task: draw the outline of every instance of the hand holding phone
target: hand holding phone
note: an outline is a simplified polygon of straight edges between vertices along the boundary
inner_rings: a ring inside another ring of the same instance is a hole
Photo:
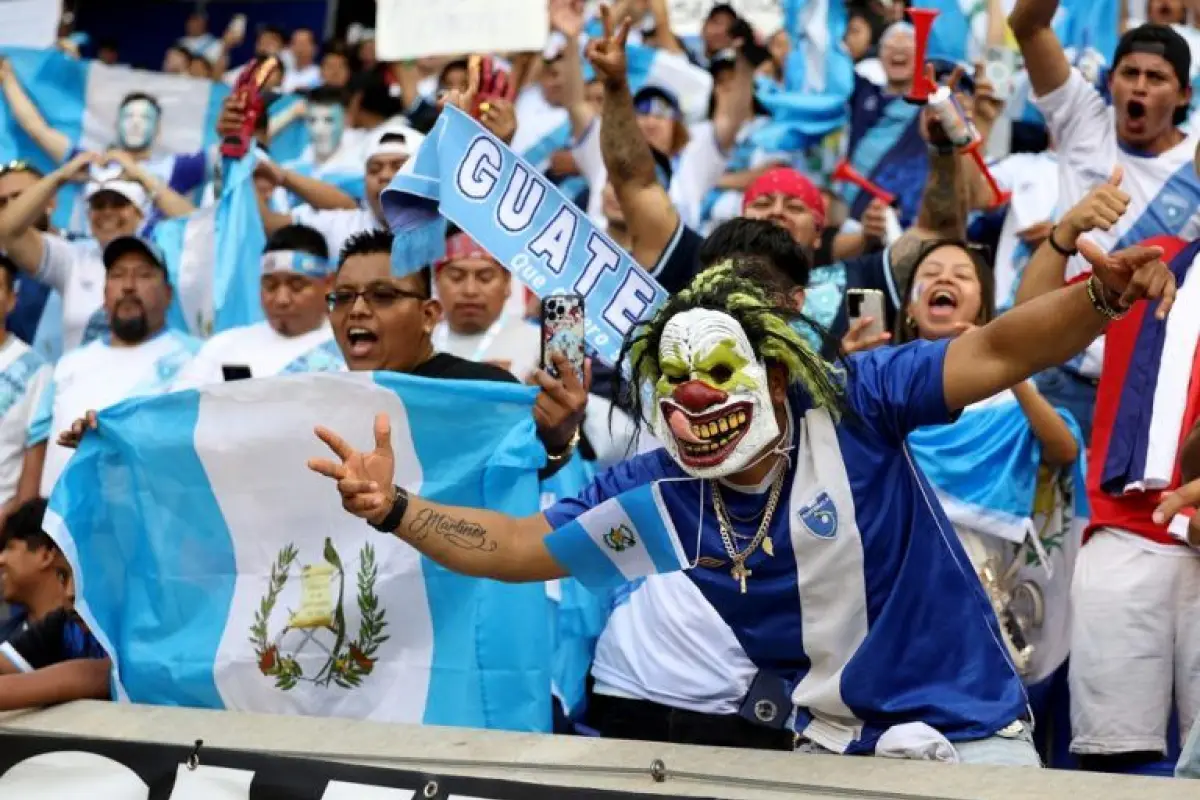
[[[884,296],[882,291],[871,289],[859,289],[851,288],[846,291],[846,303],[848,320],[851,328],[855,328],[860,319],[871,317],[871,322],[861,332],[860,336],[867,338],[873,338],[881,336],[885,331],[885,325],[886,315],[884,303]]]
[[[542,333],[541,362],[543,369],[555,378],[560,377],[553,363],[553,355],[558,354],[563,355],[575,370],[581,382],[584,378],[585,351],[584,298],[577,294],[549,295],[542,299],[540,316]]]

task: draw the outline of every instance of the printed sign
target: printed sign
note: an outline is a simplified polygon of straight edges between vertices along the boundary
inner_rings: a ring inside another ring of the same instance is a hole
[[[397,61],[436,55],[541,51],[549,34],[547,0],[437,0],[377,0],[376,45],[379,58],[384,61]]]

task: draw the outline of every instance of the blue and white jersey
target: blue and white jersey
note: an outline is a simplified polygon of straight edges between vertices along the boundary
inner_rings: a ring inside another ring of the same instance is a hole
[[[7,502],[15,496],[28,444],[27,431],[50,377],[51,367],[39,354],[11,333],[0,346],[0,503]]]
[[[855,75],[853,94],[850,99],[850,114],[848,156],[852,166],[878,186],[896,195],[899,202],[899,218],[902,225],[907,227],[915,222],[928,171],[927,146],[919,131],[920,108],[897,96],[891,95],[870,81]],[[842,184],[839,189],[843,198],[850,207],[850,218],[858,220],[873,197],[852,184]]]
[[[52,376],[29,426],[28,437],[30,445],[48,442],[41,483],[41,496],[48,497],[73,451],[57,444],[57,436],[90,410],[98,411],[133,397],[168,393],[180,370],[193,358],[200,345],[199,340],[173,330],[166,330],[135,346],[112,347],[109,336],[94,340],[64,355],[55,366]]]
[[[780,675],[792,689],[796,731],[837,752],[871,753],[879,736],[891,726],[921,721],[957,742],[988,737],[1026,714],[1025,690],[1003,647],[996,618],[973,570],[933,492],[906,450],[905,438],[911,430],[952,420],[944,399],[942,374],[947,342],[921,342],[859,354],[852,359],[845,389],[851,413],[838,423],[795,388],[788,399],[792,446],[784,493],[769,531],[774,556],[758,549],[745,564],[752,571],[742,595],[717,528],[710,483],[691,479],[660,449],[608,470],[577,498],[559,503],[544,513],[556,530],[546,540],[551,553],[572,575],[590,586],[604,587],[682,568],[691,588],[674,587],[674,594],[697,606],[696,621],[719,618],[728,629],[694,630],[711,641],[710,663],[695,665],[696,674],[724,664],[736,672],[726,686],[693,680],[729,694],[704,700],[737,703],[753,676],[745,664]],[[761,518],[765,485],[750,493],[721,489],[730,514],[736,518]],[[641,649],[669,647],[679,631],[646,629]]]
[[[179,373],[172,390],[191,389],[224,381],[225,366],[244,366],[249,368],[252,377],[258,378],[310,372],[346,372],[347,368],[327,320],[313,331],[295,336],[286,336],[277,332],[266,322],[228,329],[205,341],[195,356]]]

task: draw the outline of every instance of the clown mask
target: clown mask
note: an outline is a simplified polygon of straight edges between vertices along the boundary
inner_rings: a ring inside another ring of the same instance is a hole
[[[314,105],[309,108],[306,114],[306,125],[315,156],[323,160],[329,158],[339,148],[344,129],[344,109],[336,105]]]
[[[118,117],[117,128],[118,144],[124,149],[134,151],[143,150],[151,146],[158,132],[159,118],[158,109],[146,98],[138,98],[130,101],[121,107]]]
[[[654,389],[657,412],[654,418],[654,432],[672,457],[689,474],[699,478],[714,478],[732,475],[751,466],[764,448],[777,438],[780,432],[772,404],[766,368],[756,356],[742,326],[726,313],[708,309],[692,309],[673,316],[664,327],[659,346],[660,377]]]

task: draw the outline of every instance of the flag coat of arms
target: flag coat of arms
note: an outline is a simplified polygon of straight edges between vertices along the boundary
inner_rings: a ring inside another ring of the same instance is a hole
[[[98,432],[87,435],[52,494],[46,526],[76,569],[79,611],[113,658],[114,697],[139,703],[523,730],[547,730],[551,721],[552,607],[542,584],[512,585],[460,576],[441,568],[395,537],[380,534],[344,511],[331,481],[308,470],[306,461],[328,453],[312,431],[318,423],[337,431],[358,449],[373,449],[373,416],[385,411],[391,419],[397,484],[434,501],[486,508],[521,516],[538,512],[538,467],[545,461],[531,414],[535,390],[516,385],[430,380],[389,373],[313,374],[231,383],[120,404],[100,414]],[[478,530],[445,531],[472,547]]]

